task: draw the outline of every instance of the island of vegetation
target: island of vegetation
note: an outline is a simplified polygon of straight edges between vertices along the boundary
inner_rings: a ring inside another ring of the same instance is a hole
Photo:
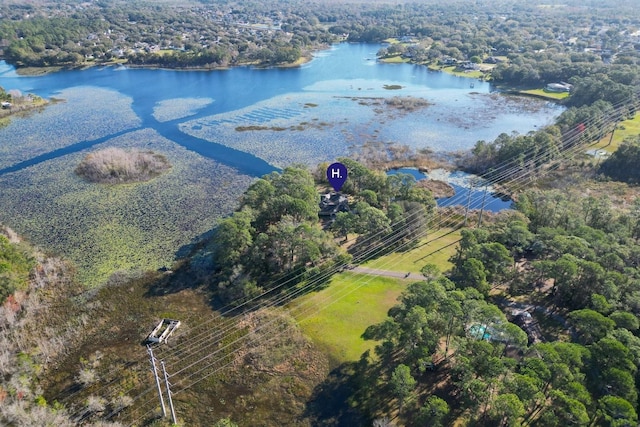
[[[152,151],[128,150],[112,147],[87,154],[75,170],[76,174],[90,182],[112,184],[122,184],[148,181],[169,170],[171,166],[167,158],[163,155]]]

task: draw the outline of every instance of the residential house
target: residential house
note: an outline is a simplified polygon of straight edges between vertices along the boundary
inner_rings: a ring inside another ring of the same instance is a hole
[[[339,193],[335,192],[332,192],[321,195],[319,206],[320,207],[319,216],[323,217],[327,217],[332,219],[336,216],[338,212],[349,212],[349,209],[347,197]]]

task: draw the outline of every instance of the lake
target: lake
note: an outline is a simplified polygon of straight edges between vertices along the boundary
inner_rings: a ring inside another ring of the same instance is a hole
[[[542,101],[496,94],[489,83],[477,81],[470,87],[471,80],[408,64],[378,64],[374,56],[381,45],[344,43],[317,54],[312,61],[298,68],[255,69],[242,67],[221,71],[186,71],[100,67],[54,73],[35,77],[20,77],[5,63],[0,63],[0,86],[46,97],[59,97],[85,108],[122,114],[122,107],[114,107],[113,102],[126,103],[139,122],[128,128],[120,123],[89,138],[72,141],[65,145],[102,138],[128,129],[149,128],[192,151],[235,168],[240,172],[256,176],[295,162],[311,165],[345,155],[367,140],[400,143],[416,148],[428,148],[438,151],[468,150],[478,139],[493,140],[499,133],[516,131],[524,133],[549,123],[562,111],[559,106]],[[409,113],[381,107],[374,99],[408,96],[425,98],[432,106]],[[91,119],[81,115],[76,123],[67,116],[64,124],[92,127]],[[31,152],[14,159],[14,163],[29,161]],[[103,99],[105,91],[116,92],[107,99]],[[393,85],[401,86],[398,90],[384,89]],[[94,99],[88,107],[83,98]],[[252,128],[241,132],[237,128]],[[12,164],[0,164],[0,169]]]
[[[313,60],[298,68],[255,69],[242,67],[221,71],[188,71],[141,69],[111,66],[59,72],[40,76],[18,76],[12,66],[0,61],[0,87],[63,100],[25,118],[14,118],[0,133],[0,221],[52,252],[59,253],[76,262],[81,280],[90,285],[102,283],[115,271],[145,270],[170,265],[178,253],[187,253],[191,245],[234,209],[241,194],[256,177],[294,163],[313,165],[355,152],[364,142],[394,143],[446,152],[469,149],[479,139],[492,140],[502,132],[527,132],[552,122],[562,108],[539,100],[503,96],[495,92],[489,83],[466,79],[407,64],[378,64],[374,58],[381,45],[344,43],[317,54]],[[166,155],[172,165],[170,172],[147,183],[117,186],[89,184],[73,172],[84,156],[92,150],[112,147],[149,149]],[[387,100],[394,96],[424,98],[429,104],[410,112],[388,106]]]

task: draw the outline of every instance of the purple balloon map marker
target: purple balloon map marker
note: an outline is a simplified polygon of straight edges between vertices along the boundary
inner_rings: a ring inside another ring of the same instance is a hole
[[[348,175],[346,166],[338,162],[337,162],[330,165],[327,169],[326,175],[329,182],[331,184],[335,191],[340,191],[346,180]]]

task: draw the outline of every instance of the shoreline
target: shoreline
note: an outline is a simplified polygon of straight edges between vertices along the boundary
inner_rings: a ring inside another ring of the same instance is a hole
[[[40,76],[62,71],[84,70],[95,67],[123,66],[127,68],[146,69],[153,69],[179,71],[223,71],[241,67],[252,67],[256,69],[269,69],[278,68],[282,69],[299,67],[313,60],[313,54],[311,53],[302,56],[293,63],[269,64],[261,64],[254,62],[241,63],[223,66],[204,66],[182,67],[168,67],[150,64],[131,64],[125,61],[115,61],[95,62],[64,66],[64,65],[57,66],[35,67],[30,66],[24,67],[17,67],[13,64],[8,64],[15,68],[16,73],[20,76]]]
[[[57,98],[46,99],[38,96],[36,99],[25,104],[14,105],[10,108],[0,110],[0,128],[8,125],[13,117],[25,117],[32,113],[43,109],[52,104],[65,101]]]

